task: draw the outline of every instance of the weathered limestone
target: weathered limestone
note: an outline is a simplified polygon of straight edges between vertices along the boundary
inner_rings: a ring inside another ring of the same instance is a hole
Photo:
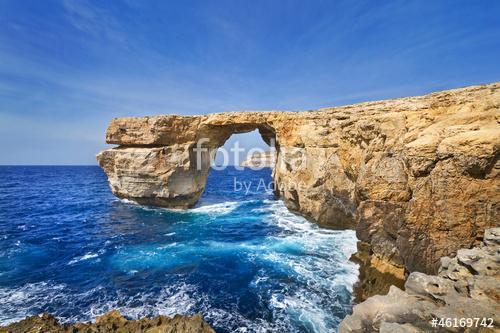
[[[453,254],[460,248],[469,248],[475,244],[485,229],[498,224],[499,208],[500,82],[418,96],[303,112],[234,112],[191,117],[165,116],[113,119],[107,131],[107,142],[120,146],[101,152],[97,158],[108,177],[112,191],[118,196],[146,204],[183,208],[192,206],[202,193],[209,170],[210,156],[232,134],[258,129],[267,142],[276,140],[277,156],[274,177],[278,194],[290,208],[322,224],[337,227],[356,227],[359,239],[369,246],[369,252],[377,266],[391,274],[399,275],[414,271],[436,272],[441,257]],[[198,141],[206,150],[199,159],[196,152]]]
[[[216,333],[198,314],[190,317],[177,315],[172,318],[161,316],[153,318],[143,318],[136,320],[127,320],[117,311],[111,311],[106,314],[97,318],[95,322],[69,324],[65,325],[59,323],[56,318],[48,314],[28,317],[18,322],[0,328],[0,333],[36,333],[40,332],[61,333],[110,333],[114,332],[125,333],[157,333],[161,332],[176,333]]]
[[[500,319],[500,296],[499,292],[500,280],[500,228],[486,230],[484,241],[479,247],[459,250],[455,258],[442,257],[438,276],[432,276],[417,272],[411,273],[406,282],[404,291],[392,286],[386,296],[375,296],[355,306],[352,315],[348,316],[342,321],[339,329],[339,333],[400,332],[495,332]],[[457,318],[457,327],[450,327],[454,322],[448,324],[441,322],[445,327],[437,325],[433,327],[432,322],[434,318],[438,319],[437,324],[441,318],[453,320]],[[466,318],[478,318],[482,321],[485,317],[484,325],[463,328],[467,325]],[[493,321],[493,328],[486,326]],[[464,326],[459,326],[461,317]]]
[[[206,166],[199,170],[193,167],[193,161],[194,157],[188,144],[174,144],[169,146],[147,147],[121,147],[103,151],[98,156],[100,165],[108,175],[109,183],[114,194],[119,197],[130,199],[142,204],[146,204],[169,207],[187,208],[195,204],[204,189],[209,169],[208,153],[203,155],[204,162]]]

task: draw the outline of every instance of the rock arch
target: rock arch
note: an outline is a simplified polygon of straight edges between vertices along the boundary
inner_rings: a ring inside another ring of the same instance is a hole
[[[106,142],[120,146],[99,153],[97,159],[107,175],[113,194],[145,204],[185,208],[193,206],[203,191],[209,168],[209,157],[202,159],[201,168],[196,167],[194,148],[200,139],[206,138],[204,145],[209,151],[222,145],[231,134],[258,129],[265,140],[275,137],[279,148],[274,174],[278,194],[290,208],[319,223],[342,228],[354,226],[359,239],[369,245],[372,256],[379,267],[392,265],[400,271],[436,272],[441,256],[453,254],[458,248],[471,247],[486,228],[497,225],[500,205],[499,182],[500,126],[497,120],[500,109],[500,82],[419,96],[303,112],[240,112],[193,116],[165,116],[113,119],[107,130]]]
[[[175,208],[189,208],[195,204],[203,192],[215,151],[224,144],[231,135],[257,130],[268,145],[275,144],[279,154],[279,147],[274,126],[261,117],[235,117],[231,119],[224,117],[197,117],[160,116],[158,117],[130,118],[114,119],[107,130],[107,142],[120,145],[119,147],[101,152],[98,156],[99,163],[107,174],[112,192],[120,198],[132,200],[141,204]]]

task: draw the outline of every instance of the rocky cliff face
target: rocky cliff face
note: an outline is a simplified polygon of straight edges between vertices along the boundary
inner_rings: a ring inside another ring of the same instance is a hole
[[[37,316],[28,317],[21,321],[0,328],[0,333],[43,333],[47,332],[54,333],[107,333],[111,332],[130,333],[158,333],[162,332],[169,333],[216,333],[198,314],[191,317],[182,316],[178,315],[172,318],[161,316],[153,318],[144,318],[136,320],[126,320],[118,311],[112,311],[102,316],[98,317],[94,323],[78,323],[65,325],[59,324],[56,318],[48,314]]]
[[[375,296],[355,306],[352,315],[346,317],[342,322],[339,329],[339,333],[351,333],[378,332],[382,333],[405,332],[411,333],[428,332],[497,332],[498,325],[500,318],[499,292],[500,280],[500,228],[496,228],[485,231],[484,241],[479,247],[459,250],[455,258],[442,257],[438,276],[432,276],[417,272],[411,273],[406,282],[404,291],[392,286],[387,296]],[[473,318],[479,318],[478,322],[474,322]],[[432,319],[437,319],[433,326]],[[453,322],[456,317],[457,323]]]
[[[322,224],[338,228],[354,227],[368,254],[368,262],[382,273],[404,278],[408,271],[437,272],[440,258],[454,253],[460,248],[470,248],[481,238],[485,229],[498,224],[499,208],[500,82],[418,96],[302,112],[237,112],[188,117],[168,115],[151,117],[114,119],[107,130],[106,142],[120,146],[100,152],[96,159],[107,174],[113,194],[145,204],[186,208],[196,203],[204,188],[213,153],[233,134],[258,130],[266,142],[276,140],[277,156],[274,178],[277,193],[290,208]]]

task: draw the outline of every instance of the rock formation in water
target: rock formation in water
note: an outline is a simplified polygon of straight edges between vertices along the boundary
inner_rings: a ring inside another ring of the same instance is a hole
[[[144,318],[136,320],[127,320],[117,311],[111,311],[104,315],[96,318],[95,323],[80,323],[64,325],[60,324],[57,319],[47,313],[40,316],[32,316],[20,321],[0,328],[0,333],[91,333],[158,333],[162,332],[169,333],[216,333],[198,314],[190,317],[177,315],[172,318],[161,316],[153,318]]]
[[[283,199],[288,207],[321,224],[340,228],[355,227],[362,246],[368,254],[367,262],[378,272],[399,279],[414,271],[436,273],[442,256],[453,255],[459,248],[469,248],[477,244],[485,229],[498,224],[499,208],[500,82],[434,93],[424,96],[403,98],[301,112],[285,112],[281,111],[224,113],[199,116],[162,116],[112,119],[106,134],[106,142],[120,146],[100,152],[96,158],[108,177],[111,189],[116,196],[143,204],[185,208],[193,206],[203,192],[214,151],[233,134],[258,130],[266,142],[276,141],[277,159],[273,174],[277,194]]]
[[[247,159],[241,163],[241,167],[260,168],[268,167],[270,168],[274,168],[275,164],[275,152],[273,151],[268,151],[266,152],[257,152],[247,157]]]
[[[339,333],[349,333],[378,332],[383,333],[406,332],[410,333],[429,332],[495,332],[500,322],[500,295],[499,291],[500,281],[500,228],[486,230],[484,237],[484,241],[479,247],[458,250],[456,258],[442,257],[438,276],[432,276],[417,272],[411,273],[406,282],[404,291],[392,286],[387,296],[375,296],[355,306],[352,315],[346,317],[342,322],[339,329]],[[433,328],[432,319],[437,319]]]

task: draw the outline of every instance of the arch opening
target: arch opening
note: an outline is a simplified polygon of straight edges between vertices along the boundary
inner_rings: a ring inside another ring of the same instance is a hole
[[[261,193],[275,193],[274,168],[278,153],[278,147],[274,129],[268,125],[246,124],[230,124],[232,125],[212,126],[205,133],[209,135],[205,145],[205,151],[203,167],[200,176],[205,179],[200,189],[199,197],[201,200],[200,204],[203,204],[211,193],[207,193],[207,182],[212,185],[208,188],[214,188],[213,180],[217,179],[214,185],[229,196],[239,194],[233,193],[238,191],[236,184],[241,181],[248,181],[248,177],[253,179],[251,184],[246,183],[247,186],[251,186]],[[242,191],[241,184],[239,190]]]
[[[274,137],[267,136],[265,142],[264,138],[257,128],[252,131],[232,134],[224,143],[224,144],[215,151],[213,167],[218,168],[225,166],[224,165],[232,167],[245,167],[256,166],[260,159],[263,163],[262,167],[272,167],[265,158],[270,155],[275,155],[275,141]]]

